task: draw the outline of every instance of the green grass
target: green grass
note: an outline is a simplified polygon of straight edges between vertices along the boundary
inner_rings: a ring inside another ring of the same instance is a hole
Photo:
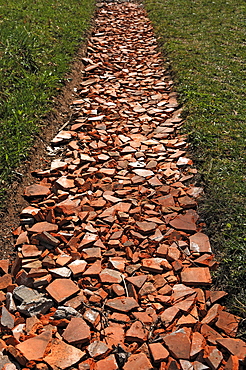
[[[0,183],[2,183],[0,195],[4,193],[4,182],[10,180],[12,171],[27,154],[35,134],[39,128],[42,117],[50,110],[52,98],[62,84],[64,76],[67,71],[78,46],[84,41],[84,36],[94,9],[94,0],[0,0]]]
[[[226,288],[230,295],[229,304],[231,309],[236,313],[246,317],[246,237],[244,233],[246,220],[245,203],[245,149],[246,145],[245,138],[246,109],[245,62],[246,57],[245,16],[246,8],[244,0],[216,0],[212,1],[202,0],[145,0],[145,5],[157,33],[160,38],[160,44],[168,63],[172,70],[181,101],[184,105],[184,114],[187,120],[184,129],[188,134],[194,158],[206,190],[206,198],[201,206],[201,210],[207,223],[207,230],[217,255],[221,263],[214,280],[217,287]]]

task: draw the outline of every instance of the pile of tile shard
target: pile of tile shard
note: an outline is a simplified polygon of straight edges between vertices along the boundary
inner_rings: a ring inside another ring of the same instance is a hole
[[[62,148],[62,155],[53,160],[50,167],[36,172],[36,183],[27,187],[24,195],[31,204],[20,213],[20,226],[15,230],[17,258],[12,265],[6,260],[0,260],[1,335],[0,344],[0,368],[6,370],[27,369],[46,370],[50,369],[141,370],[157,369],[166,370],[237,370],[245,368],[246,343],[236,337],[240,319],[225,310],[220,301],[227,294],[222,291],[210,291],[211,278],[210,271],[216,268],[208,237],[203,233],[204,224],[196,212],[198,198],[203,190],[191,183],[196,171],[191,160],[186,156],[187,144],[184,136],[178,134],[181,125],[180,108],[168,72],[164,71],[151,25],[142,6],[132,3],[102,3],[98,8],[94,31],[88,43],[88,57],[83,59],[85,70],[77,100],[71,102],[74,113],[71,125],[56,135],[52,142],[53,149]]]

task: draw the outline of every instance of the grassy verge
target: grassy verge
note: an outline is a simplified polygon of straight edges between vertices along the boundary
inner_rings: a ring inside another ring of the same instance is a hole
[[[0,134],[0,180],[2,184],[0,193],[2,197],[4,190],[4,182],[10,179],[11,171],[27,153],[32,143],[32,136],[39,129],[41,117],[50,109],[52,98],[61,84],[63,76],[68,69],[77,47],[82,43],[84,35],[94,8],[94,0],[0,0]]]
[[[221,263],[214,280],[217,287],[226,289],[230,294],[229,303],[231,310],[240,315],[246,317],[246,270],[245,205],[245,131],[246,112],[245,85],[245,49],[246,45],[245,32],[245,2],[241,0],[214,1],[200,0],[145,0],[145,5],[157,33],[160,37],[160,42],[175,75],[176,85],[180,93],[187,119],[185,129],[189,136],[197,166],[205,183],[206,198],[202,206],[202,211],[205,217],[212,242]]]

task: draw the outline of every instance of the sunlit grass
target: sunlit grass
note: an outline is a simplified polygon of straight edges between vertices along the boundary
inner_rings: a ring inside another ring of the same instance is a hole
[[[187,120],[184,129],[188,134],[194,158],[206,190],[206,198],[200,209],[207,223],[207,232],[210,236],[214,248],[221,263],[214,279],[216,286],[220,288],[226,288],[230,294],[230,306],[235,312],[244,316],[246,312],[246,244],[245,226],[246,220],[245,195],[246,191],[245,180],[245,135],[246,110],[245,61],[246,57],[245,18],[245,2],[241,0],[236,2],[232,0],[223,1],[219,0],[210,1],[200,0],[172,0],[168,1],[146,0],[145,5],[160,40],[161,47],[173,72],[177,90],[184,105],[184,114]]]
[[[0,0],[0,139],[0,178],[2,193],[4,192],[4,182],[10,180],[12,170],[26,156],[31,145],[33,136],[38,130],[42,116],[49,111],[53,97],[57,92],[57,88],[62,85],[64,74],[69,70],[69,65],[78,47],[84,41],[85,32],[88,27],[94,8],[94,0],[32,0]]]

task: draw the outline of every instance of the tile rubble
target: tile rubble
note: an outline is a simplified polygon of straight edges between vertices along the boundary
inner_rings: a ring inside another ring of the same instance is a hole
[[[161,56],[149,21],[142,6],[131,3],[103,3],[98,5],[98,9],[94,32],[88,42],[88,57],[83,59],[85,73],[78,94],[79,98],[73,101],[73,121],[69,129],[59,132],[53,140],[51,145],[64,148],[62,158],[53,159],[51,167],[34,173],[39,182],[27,187],[24,194],[31,204],[20,213],[20,226],[15,232],[17,257],[12,265],[6,260],[0,261],[1,339],[0,365],[4,370],[27,369],[45,370],[52,369],[124,369],[240,370],[245,366],[246,343],[236,337],[240,318],[228,313],[220,303],[226,293],[222,291],[208,291],[211,280],[210,271],[216,267],[208,237],[202,232],[204,225],[196,212],[198,198],[203,190],[190,183],[196,171],[191,160],[185,156],[188,145],[184,136],[178,133],[182,123],[181,112],[169,73],[163,70]]]

